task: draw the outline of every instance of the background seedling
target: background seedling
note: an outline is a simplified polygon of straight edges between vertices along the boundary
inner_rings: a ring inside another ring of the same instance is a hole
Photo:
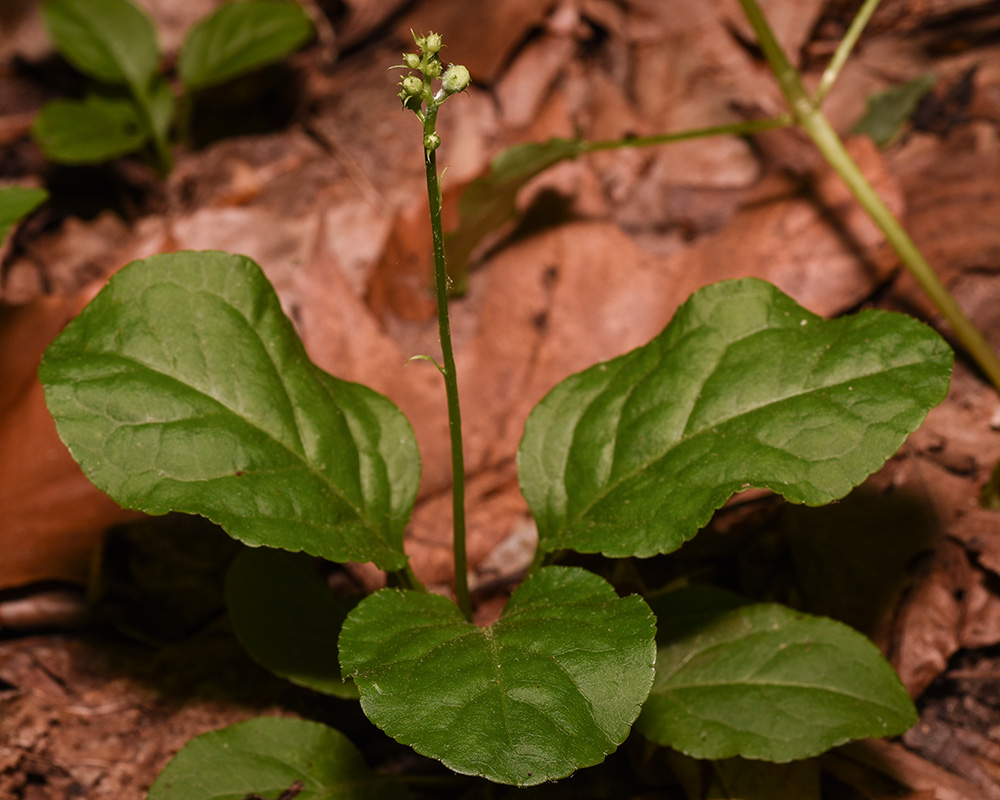
[[[46,105],[33,123],[32,134],[47,158],[57,162],[75,164],[102,162],[150,147],[154,166],[165,175],[172,167],[170,144],[178,103],[165,76],[160,73],[161,54],[155,29],[147,14],[128,0],[45,0],[41,8],[45,25],[59,52],[75,67],[96,82],[82,100],[55,100]],[[282,0],[239,0],[222,6],[195,25],[185,40],[178,63],[178,75],[183,85],[182,107],[188,109],[192,93],[228,81],[278,60],[301,47],[314,34],[311,20],[297,3]]]

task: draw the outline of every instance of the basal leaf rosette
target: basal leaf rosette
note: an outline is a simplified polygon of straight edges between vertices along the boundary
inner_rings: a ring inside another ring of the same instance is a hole
[[[468,622],[448,598],[410,591],[384,590],[365,599],[348,615],[339,642],[343,674],[354,678],[365,714],[390,736],[460,773],[481,776],[495,782],[525,786],[564,777],[579,768],[597,764],[624,740],[648,693],[653,676],[655,623],[647,604],[637,596],[619,598],[609,583],[582,569],[550,567],[537,572],[516,590],[499,620],[487,629]]]
[[[372,561],[387,571],[401,569],[406,561],[401,540],[419,485],[419,456],[412,427],[392,402],[366,387],[334,378],[311,362],[267,279],[252,259],[220,252],[179,252],[134,262],[122,269],[49,347],[38,372],[58,431],[89,479],[121,505],[154,514],[179,511],[204,515],[245,543],[306,552],[335,561]]]
[[[807,311],[768,282],[744,278],[704,287],[683,304],[665,330],[647,345],[566,378],[541,401],[528,418],[517,457],[522,490],[536,520],[543,552],[566,548],[615,556],[647,556],[674,551],[691,538],[732,494],[749,487],[769,488],[795,503],[821,505],[841,497],[883,465],[947,392],[953,356],[946,342],[929,327],[907,316],[871,310],[829,322]]]
[[[898,676],[875,645],[858,632],[837,621],[802,613],[777,604],[752,604],[719,589],[694,586],[659,597],[653,604],[658,618],[658,650],[655,682],[635,729],[654,741],[698,758],[717,760],[736,756],[782,762],[812,757],[850,740],[901,735],[917,721],[916,709]]]

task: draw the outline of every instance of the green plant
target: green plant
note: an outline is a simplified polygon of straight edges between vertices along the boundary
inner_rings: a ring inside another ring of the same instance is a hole
[[[841,624],[771,604],[753,604],[712,587],[663,587],[648,597],[620,596],[608,581],[583,569],[553,564],[566,549],[621,558],[671,553],[690,540],[732,494],[750,486],[769,488],[793,502],[820,505],[843,496],[886,461],[947,392],[953,354],[938,334],[909,317],[874,310],[826,322],[763,281],[748,278],[709,286],[692,295],[661,334],[644,346],[569,377],[550,391],[529,415],[517,455],[521,488],[539,528],[536,558],[498,621],[487,629],[473,624],[466,572],[461,424],[449,326],[435,125],[440,105],[468,83],[468,71],[440,63],[440,36],[415,36],[420,53],[405,55],[400,99],[422,122],[441,342],[454,474],[455,602],[427,592],[409,567],[402,539],[419,485],[419,456],[412,428],[394,404],[366,387],[337,379],[312,364],[261,270],[249,258],[218,252],[173,252],[125,266],[48,349],[39,372],[58,431],[91,480],[122,505],[155,514],[176,510],[204,515],[253,547],[234,562],[226,590],[235,629],[257,659],[295,682],[345,698],[356,692],[367,717],[394,738],[460,773],[523,787],[553,780],[602,761],[635,729],[653,742],[702,759],[741,757],[782,762],[809,757],[851,739],[899,734],[915,722],[915,709],[893,670],[870,641]],[[302,720],[260,719],[194,739],[166,768],[149,793],[154,800],[290,795],[361,797],[408,797],[402,782],[370,773],[340,733]],[[390,573],[392,584],[349,609],[328,594],[303,555],[299,551],[331,561],[371,561]]]
[[[13,186],[0,188],[0,245],[2,245],[13,225],[33,211],[47,199],[48,195],[44,189]]]
[[[165,175],[173,164],[169,144],[177,103],[167,80],[160,72],[161,55],[153,22],[146,13],[128,0],[46,0],[41,8],[45,25],[58,50],[73,66],[95,81],[82,100],[54,100],[43,107],[33,123],[32,134],[45,156],[52,161],[73,164],[102,162],[151,147],[155,166]],[[302,46],[313,34],[312,22],[300,6],[287,0],[238,0],[224,5],[197,23],[187,36],[178,61],[178,76],[185,90],[181,105],[190,103],[190,94],[222,83],[280,59]]]

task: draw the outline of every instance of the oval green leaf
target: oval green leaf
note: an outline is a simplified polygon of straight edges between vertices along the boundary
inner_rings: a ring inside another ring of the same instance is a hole
[[[298,685],[341,698],[357,698],[357,687],[341,678],[337,640],[350,606],[336,598],[322,581],[310,556],[266,548],[242,550],[234,560],[226,576],[225,597],[234,634],[253,659],[272,672]]]
[[[839,498],[884,464],[947,392],[953,356],[945,341],[930,328],[904,315],[870,311],[828,322],[807,311],[770,284],[755,278],[718,283],[700,290],[681,306],[667,328],[647,345],[566,378],[530,414],[517,456],[521,487],[538,524],[541,549],[548,551],[567,548],[613,556],[646,556],[674,551],[691,538],[732,494],[750,486],[769,488],[792,502],[818,506]]]
[[[80,164],[97,163],[121,157],[141,149],[149,138],[144,128],[133,103],[128,99],[92,96],[83,101],[57,100],[47,103],[38,114],[32,124],[32,136],[47,159],[54,162],[68,164]]]
[[[296,3],[283,0],[239,0],[222,6],[195,25],[186,38],[178,61],[178,71],[182,81],[190,89],[200,89],[219,84],[279,60],[298,49],[314,35],[313,23],[302,7]]]
[[[913,703],[892,667],[871,641],[847,626],[830,619],[804,614],[777,604],[747,604],[735,595],[706,587],[693,587],[664,595],[652,603],[658,618],[656,679],[635,729],[654,741],[697,758],[718,760],[735,756],[778,762],[809,758],[853,739],[901,735],[918,720]]]
[[[199,735],[187,742],[162,771],[150,789],[146,800],[240,800],[251,797],[269,798],[294,797],[299,800],[407,800],[411,795],[400,782],[372,772],[357,749],[342,733],[320,723],[293,718],[259,717]]]
[[[245,543],[306,552],[334,561],[372,561],[385,570],[399,570],[407,563],[401,542],[419,484],[419,453],[411,426],[395,405],[369,388],[334,378],[312,364],[262,270],[250,258],[219,252],[182,252],[151,257],[124,267],[50,346],[39,370],[48,406],[62,438],[91,481],[121,505],[154,514],[177,511],[204,515]]]
[[[655,623],[647,605],[638,595],[620,599],[606,581],[582,569],[549,567],[536,573],[517,589],[499,620],[487,629],[468,623],[449,599],[425,593],[384,590],[365,599],[348,616],[339,641],[343,674],[354,677],[366,715],[390,736],[460,773],[481,776],[496,782],[524,786],[564,777],[579,768],[599,763],[625,739],[647,693],[653,676]]]
[[[62,55],[80,71],[95,79],[110,83],[127,84],[138,90],[145,87],[156,72],[160,59],[160,52],[153,23],[146,13],[128,0],[45,0],[42,6],[42,16],[48,32]]]
[[[48,198],[48,194],[45,189],[15,186],[0,187],[0,245],[2,245],[11,228],[21,219],[30,213]]]

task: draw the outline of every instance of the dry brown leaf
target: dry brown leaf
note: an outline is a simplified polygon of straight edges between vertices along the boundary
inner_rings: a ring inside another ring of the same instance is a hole
[[[976,785],[912,752],[899,743],[879,740],[850,743],[822,757],[824,766],[844,781],[874,800],[954,800],[988,800],[987,796]],[[911,791],[901,795],[893,792],[900,786],[906,787]],[[885,778],[891,778],[894,784],[886,785]]]
[[[966,612],[964,599],[972,580],[972,573],[964,548],[950,540],[943,540],[935,549],[934,553],[921,563],[919,572],[913,578],[914,586],[904,599],[897,616],[895,642],[891,659],[910,695],[917,698],[947,668],[948,660],[960,647],[960,633]]]
[[[88,482],[56,433],[54,424],[45,406],[41,386],[35,374],[43,349],[100,287],[96,286],[71,297],[41,298],[21,308],[6,309],[0,321],[0,360],[4,370],[0,398],[0,517],[5,522],[0,529],[0,589],[49,580],[84,583],[103,530],[111,525],[137,516],[120,508]]]
[[[441,34],[447,46],[441,57],[446,61],[455,60],[468,68],[474,80],[492,84],[497,78],[501,69],[531,29],[542,25],[553,3],[536,0],[508,0],[503,3],[481,3],[476,6],[475,13],[471,13],[467,0],[438,0],[432,3],[424,3],[405,17],[397,29],[397,36],[404,41],[409,41],[410,29],[419,32],[435,31]]]

